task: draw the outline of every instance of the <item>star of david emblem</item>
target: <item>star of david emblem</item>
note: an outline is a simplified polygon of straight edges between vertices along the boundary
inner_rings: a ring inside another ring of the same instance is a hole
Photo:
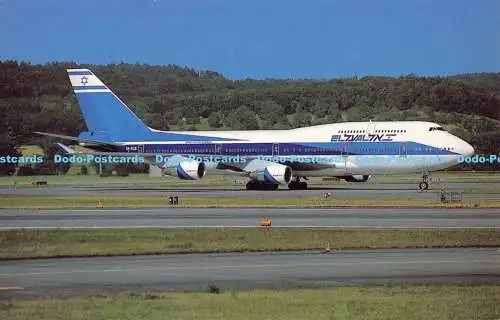
[[[88,82],[88,78],[84,76],[81,78],[81,84],[85,86],[86,86],[86,85]]]

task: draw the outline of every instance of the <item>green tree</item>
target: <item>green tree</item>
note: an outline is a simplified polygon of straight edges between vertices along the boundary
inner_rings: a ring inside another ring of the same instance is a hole
[[[17,148],[14,143],[14,141],[8,134],[4,133],[0,133],[0,157],[5,157],[9,156],[13,157],[17,157],[21,156],[21,152]],[[12,163],[8,163],[5,161],[7,163],[0,163],[0,175],[13,175],[16,169],[16,164]]]
[[[279,104],[271,100],[266,100],[261,103],[259,107],[259,115],[263,122],[263,128],[271,128],[278,123],[283,122],[283,118],[285,118],[284,112],[284,108]]]
[[[216,128],[220,128],[222,125],[222,114],[219,112],[213,112],[215,113],[211,113],[208,118],[208,123],[211,127]]]
[[[322,118],[327,116],[331,107],[328,104],[328,103],[322,100],[318,100],[313,106],[311,110],[312,113],[319,118]],[[336,102],[335,105],[336,107]]]
[[[301,109],[299,109],[295,114],[293,118],[293,125],[296,127],[301,127],[310,126],[312,122],[312,114]]]
[[[226,120],[226,126],[227,126],[235,130],[259,130],[259,124],[258,119],[255,113],[246,106],[242,105],[228,116]]]

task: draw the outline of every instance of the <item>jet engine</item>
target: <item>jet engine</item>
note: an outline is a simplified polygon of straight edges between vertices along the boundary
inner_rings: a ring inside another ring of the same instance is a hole
[[[177,177],[183,180],[198,180],[204,177],[206,171],[205,164],[201,162],[193,161],[180,161],[177,165],[165,167],[163,169],[163,173],[166,175]]]
[[[367,182],[370,177],[370,175],[349,175],[351,176],[347,176],[343,177],[347,182]]]
[[[250,173],[250,178],[263,182],[270,184],[287,184],[291,181],[292,177],[292,169],[287,166],[279,164],[271,164],[263,169]]]

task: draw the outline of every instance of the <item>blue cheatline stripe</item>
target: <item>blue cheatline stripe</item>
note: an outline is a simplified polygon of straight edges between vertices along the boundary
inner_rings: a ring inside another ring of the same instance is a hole
[[[189,180],[194,180],[193,178],[184,171],[180,165],[177,165],[177,172],[178,176],[184,179]]]
[[[92,72],[90,71],[68,71],[68,74],[71,75],[92,75]]]
[[[279,184],[279,183],[270,173],[267,169],[268,168],[264,169],[264,175],[266,179],[270,182],[274,184]]]
[[[346,149],[342,143],[335,142],[313,143],[303,142],[305,143],[280,143],[278,155],[284,156],[293,155],[319,156],[352,155],[454,155],[458,155],[457,153],[447,150],[431,147],[423,144],[411,142],[365,142],[353,143]],[[183,143],[169,144],[144,144],[144,153],[186,154],[212,154],[229,156],[236,155],[273,155],[273,143],[228,143],[220,144],[220,149],[216,152],[216,144],[212,143],[208,144],[204,143],[188,144]],[[126,152],[130,150],[131,145],[121,147],[121,151]]]
[[[87,86],[81,85],[83,86],[73,86],[74,91],[75,90],[79,90],[94,89],[109,89],[105,86]]]

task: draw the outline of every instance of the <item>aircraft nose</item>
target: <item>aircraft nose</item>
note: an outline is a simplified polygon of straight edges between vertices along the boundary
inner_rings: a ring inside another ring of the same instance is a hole
[[[474,154],[474,148],[468,143],[464,142],[464,144],[462,148],[461,149],[461,153],[466,156],[470,156]]]
[[[474,154],[475,152],[474,147],[473,149],[472,145],[468,144],[468,149],[467,153],[468,151],[467,155],[470,156]]]

